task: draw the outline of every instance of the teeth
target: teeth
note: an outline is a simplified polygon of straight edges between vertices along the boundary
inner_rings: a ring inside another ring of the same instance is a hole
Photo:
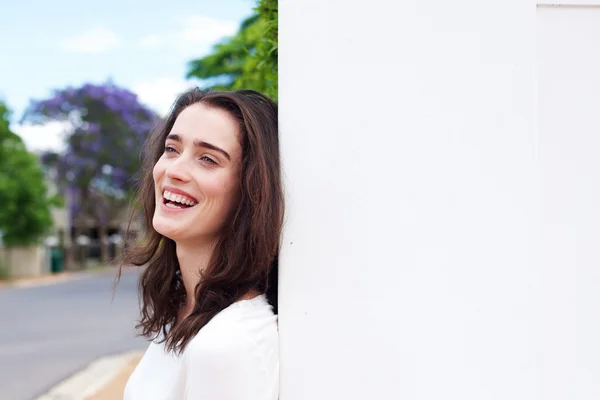
[[[175,194],[166,190],[165,190],[163,194],[164,198],[170,201],[179,203],[184,204],[189,206],[193,206],[197,203],[196,202],[184,196]]]

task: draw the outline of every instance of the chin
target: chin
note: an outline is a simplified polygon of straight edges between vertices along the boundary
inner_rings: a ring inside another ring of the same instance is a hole
[[[215,226],[222,228],[219,224],[214,223],[214,219],[208,218],[204,213],[186,216],[178,215],[166,215],[159,210],[156,210],[152,221],[152,225],[155,231],[163,236],[168,238],[176,242],[181,241],[197,241],[201,242],[214,239],[219,233]]]
[[[174,226],[173,222],[165,220],[165,218],[155,215],[152,222],[154,230],[163,236],[176,241],[180,238],[181,234],[181,227]]]

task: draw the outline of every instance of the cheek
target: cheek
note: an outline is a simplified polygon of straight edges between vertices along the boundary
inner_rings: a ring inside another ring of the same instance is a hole
[[[225,204],[233,203],[237,198],[237,180],[232,179],[230,175],[222,175],[224,176],[214,177],[205,181],[204,189],[206,194],[216,200],[220,203]]]
[[[164,177],[165,169],[164,162],[162,162],[162,158],[158,160],[153,169],[153,178],[155,185],[159,182],[163,175]]]

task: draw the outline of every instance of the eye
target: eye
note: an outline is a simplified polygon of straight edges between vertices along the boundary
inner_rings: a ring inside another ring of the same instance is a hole
[[[205,155],[200,158],[201,161],[203,161],[213,164],[217,164],[213,159],[208,156]]]
[[[164,151],[167,153],[176,152],[176,149],[173,147],[169,145],[166,145]]]

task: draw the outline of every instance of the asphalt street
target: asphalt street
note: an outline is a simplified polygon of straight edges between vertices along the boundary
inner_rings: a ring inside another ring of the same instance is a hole
[[[135,336],[135,326],[139,308],[137,298],[137,272],[132,270],[124,274],[113,296],[112,287],[115,275],[115,271],[88,273],[73,280],[46,286],[22,288],[0,288],[0,400],[29,400],[48,391],[51,387],[84,367],[99,357],[131,350],[144,350],[148,343],[142,338]]]

